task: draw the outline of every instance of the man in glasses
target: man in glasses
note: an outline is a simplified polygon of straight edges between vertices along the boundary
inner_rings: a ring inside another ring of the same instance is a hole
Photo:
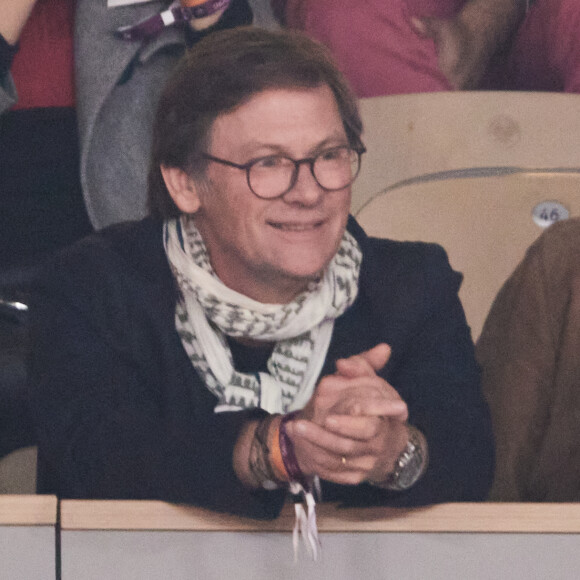
[[[356,100],[324,48],[299,34],[238,28],[203,39],[181,62],[164,91],[157,113],[149,178],[149,219],[117,226],[90,238],[56,260],[44,279],[42,309],[36,310],[33,400],[40,433],[39,487],[66,497],[152,498],[191,503],[256,517],[276,517],[288,490],[312,502],[321,486],[323,500],[421,506],[430,502],[484,499],[490,484],[493,454],[488,412],[482,398],[469,330],[457,294],[461,276],[451,270],[441,247],[369,239],[349,215],[351,185],[358,174],[364,149]]]

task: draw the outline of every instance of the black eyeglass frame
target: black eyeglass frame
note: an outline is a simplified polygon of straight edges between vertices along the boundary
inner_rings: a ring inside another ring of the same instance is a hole
[[[244,164],[240,164],[204,153],[199,154],[201,158],[221,164],[246,171],[246,180],[250,191],[259,198],[271,200],[281,197],[290,191],[295,185],[298,177],[300,165],[305,163],[309,165],[311,174],[319,187],[329,192],[338,191],[352,184],[356,179],[360,171],[361,165],[361,157],[366,151],[366,147],[362,144],[358,147],[354,147],[347,145],[333,147],[326,149],[314,157],[308,157],[296,160],[290,157],[283,155],[269,155],[253,159]],[[265,197],[255,192],[250,183],[250,170],[256,164],[271,157],[277,157],[286,159],[290,161],[294,164],[294,168],[289,187],[278,195]],[[319,157],[333,150],[343,148],[349,149],[358,155],[358,160],[357,169],[350,182],[338,188],[328,188],[323,186],[318,180],[314,172],[314,165]]]

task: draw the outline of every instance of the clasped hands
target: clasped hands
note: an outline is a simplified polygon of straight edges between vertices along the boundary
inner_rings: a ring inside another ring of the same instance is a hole
[[[307,475],[317,475],[323,479],[337,483],[354,485],[366,481],[383,481],[393,469],[395,462],[408,442],[408,429],[406,423],[408,416],[407,406],[392,386],[376,374],[390,358],[390,347],[382,343],[367,351],[336,362],[336,373],[323,377],[310,401],[294,420],[288,422],[286,430],[293,442],[296,456],[301,469]]]

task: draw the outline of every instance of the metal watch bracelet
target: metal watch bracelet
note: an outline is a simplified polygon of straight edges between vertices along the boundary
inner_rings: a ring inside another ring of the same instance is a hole
[[[420,478],[426,470],[428,463],[428,448],[426,440],[423,434],[415,427],[408,425],[409,437],[407,444],[395,462],[395,466],[392,472],[390,472],[384,480],[379,482],[369,480],[370,485],[384,489],[395,491],[403,491],[413,486]]]

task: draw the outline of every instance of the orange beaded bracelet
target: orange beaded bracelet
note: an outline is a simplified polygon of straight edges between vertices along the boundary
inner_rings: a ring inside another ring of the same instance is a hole
[[[207,2],[207,0],[181,0],[181,5],[185,7],[192,7],[197,6],[201,4],[203,4]]]
[[[268,446],[269,450],[269,457],[270,463],[276,476],[279,481],[289,481],[290,479],[284,463],[280,447],[280,425],[278,422],[276,429],[272,430],[269,436]]]

